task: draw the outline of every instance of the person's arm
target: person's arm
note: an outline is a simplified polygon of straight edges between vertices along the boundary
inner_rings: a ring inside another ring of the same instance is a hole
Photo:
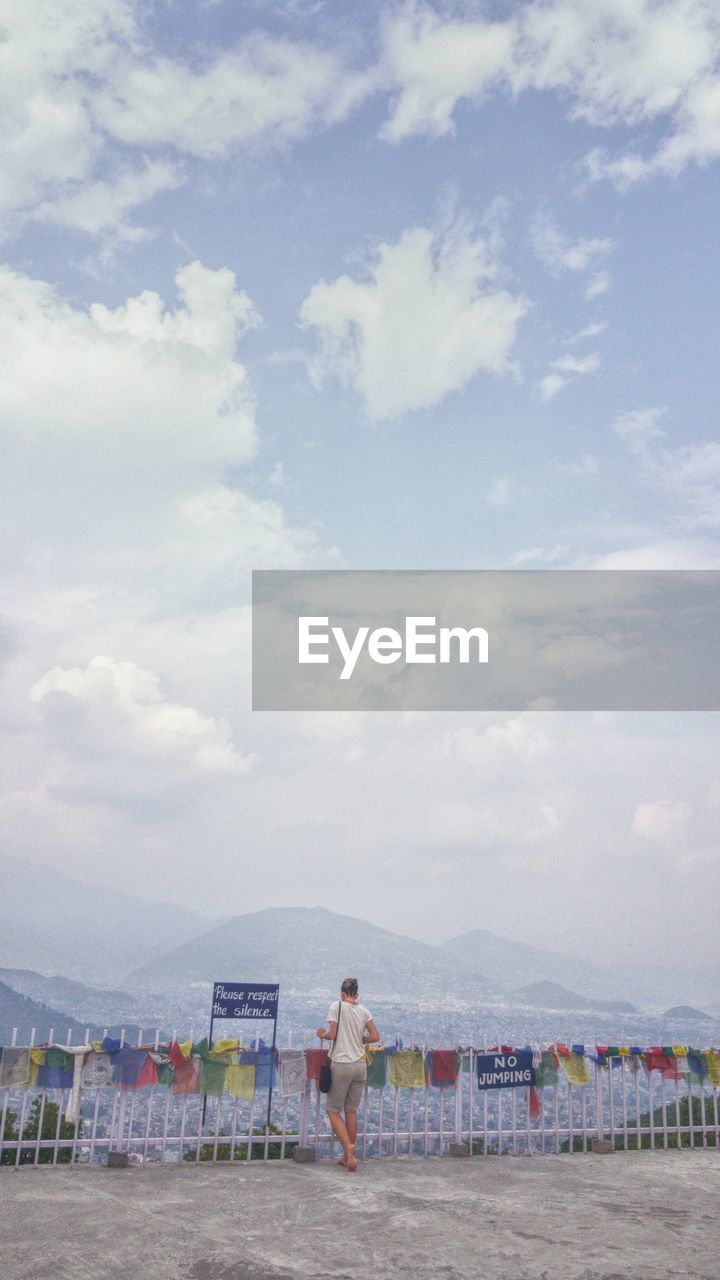
[[[328,1028],[327,1032],[323,1027],[318,1027],[316,1034],[321,1040],[334,1040],[337,1032],[338,1021],[331,1018],[332,1009],[338,1007],[336,1002],[330,1005],[328,1012]],[[339,1007],[338,1014],[339,1016]]]
[[[369,1019],[366,1025],[363,1041],[364,1044],[371,1044],[380,1042],[381,1038],[380,1034],[373,1020]]]

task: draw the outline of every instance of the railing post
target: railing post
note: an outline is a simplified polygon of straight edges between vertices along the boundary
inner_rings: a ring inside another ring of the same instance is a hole
[[[596,1108],[596,1119],[597,1137],[599,1141],[604,1141],[605,1135],[602,1081],[602,1069],[600,1063],[596,1061],[595,1066],[595,1086]]]

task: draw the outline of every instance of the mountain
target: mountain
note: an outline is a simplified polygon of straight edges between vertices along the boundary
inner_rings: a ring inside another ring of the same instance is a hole
[[[391,932],[354,917],[340,915],[321,908],[274,908],[236,917],[171,950],[165,956],[133,970],[123,982],[132,989],[155,990],[194,982],[231,981],[280,981],[286,994],[335,993],[346,976],[358,976],[361,996],[408,997],[437,999],[446,993],[477,989],[482,982],[478,975],[458,974],[456,965],[434,946]]]
[[[206,917],[169,904],[147,901],[109,887],[82,883],[51,867],[0,853],[0,965],[16,969],[25,967],[50,973],[59,972],[94,985],[115,984],[120,973],[163,954],[181,940],[206,930],[210,922]]]
[[[140,1012],[134,1009],[135,1002],[132,996],[124,992],[91,987],[59,975],[51,977],[26,969],[0,968],[0,981],[19,993],[43,1004],[64,1009],[65,1013],[86,1024],[88,1020],[107,1023],[108,1019],[115,1021],[133,1020]]]
[[[580,958],[535,947],[520,940],[503,938],[485,930],[477,929],[440,944],[439,950],[457,965],[466,968],[476,968],[483,972],[488,982],[493,983],[499,990],[514,989],[517,984],[526,984],[540,979],[559,984],[570,975],[581,985],[594,991],[598,980],[598,968]]]
[[[34,1028],[36,1044],[49,1040],[50,1032],[59,1042],[65,1043],[69,1029],[71,1043],[83,1043],[88,1032],[90,1040],[101,1038],[106,1027],[111,1036],[118,1036],[120,1028],[116,1026],[108,1026],[106,1022],[90,1023],[74,1019],[66,1014],[23,995],[0,980],[0,1045],[10,1043],[14,1028],[18,1031],[17,1044],[28,1044]],[[138,1027],[134,1026],[125,1026],[126,1036],[130,1043],[135,1043],[138,1036]]]
[[[713,1021],[712,1016],[689,1005],[677,1005],[665,1011],[663,1017],[668,1019],[690,1021]]]
[[[0,981],[0,1045],[9,1043],[14,1028],[18,1029],[18,1044],[28,1043],[33,1027],[36,1032],[35,1039],[37,1043],[47,1039],[51,1030],[60,1039],[65,1040],[68,1028],[71,1029],[73,1041],[85,1039],[85,1028],[66,1015],[54,1009],[49,1008],[26,996],[22,995]]]
[[[617,1000],[599,1000],[581,995],[559,984],[547,981],[540,981],[515,990],[511,994],[514,1003],[549,1010],[594,1010],[611,1013],[637,1013],[636,1007],[627,1001]]]
[[[578,955],[530,945],[517,938],[511,939],[500,937],[486,930],[476,929],[440,944],[439,949],[460,968],[477,968],[498,991],[508,992],[514,987],[542,980],[564,985],[568,980],[596,999],[629,999],[641,1006],[662,1009],[670,1003],[688,1003],[688,995],[696,1003],[714,1009],[719,1008],[720,970],[710,965],[694,968],[664,968],[661,963],[646,963],[644,954],[632,936],[628,938],[623,961],[608,966]]]

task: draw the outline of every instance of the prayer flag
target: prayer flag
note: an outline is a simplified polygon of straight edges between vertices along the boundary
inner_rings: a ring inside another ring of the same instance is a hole
[[[209,1058],[201,1061],[200,1076],[200,1092],[206,1095],[219,1096],[224,1091],[226,1073],[228,1069],[225,1063],[219,1062],[211,1062]]]
[[[172,1086],[172,1093],[176,1095],[194,1094],[199,1091],[200,1060],[192,1058],[175,1067],[174,1080]]]
[[[2,1051],[2,1057],[0,1061],[0,1086],[8,1088],[25,1088],[29,1082],[31,1070],[30,1049],[26,1047],[5,1047]]]
[[[588,1063],[585,1056],[572,1052],[565,1056],[560,1056],[560,1065],[568,1079],[569,1083],[581,1086],[587,1086],[590,1082],[590,1071]]]
[[[49,1089],[47,1088],[60,1089],[72,1088],[73,1083],[74,1063],[72,1055],[57,1047],[48,1047],[45,1066],[38,1066],[37,1079],[38,1088]]]
[[[454,1086],[456,1082],[458,1073],[458,1056],[456,1050],[433,1050],[430,1055],[430,1082],[433,1087],[445,1088]]]
[[[304,1092],[307,1077],[306,1072],[306,1059],[303,1050],[294,1050],[286,1049],[279,1051],[279,1074],[280,1092],[282,1097],[287,1097]]]
[[[81,1088],[92,1088],[107,1087],[113,1085],[113,1066],[111,1056],[104,1052],[91,1051],[84,1060],[81,1077]]]
[[[387,1080],[387,1057],[384,1049],[373,1049],[369,1047],[366,1053],[367,1069],[367,1084],[369,1088],[383,1088]]]
[[[389,1056],[388,1069],[388,1080],[391,1086],[410,1088],[425,1088],[425,1074],[423,1057],[421,1052],[417,1050],[402,1050]]]
[[[255,1065],[244,1065],[230,1064],[226,1069],[224,1084],[224,1090],[232,1097],[248,1100],[252,1100],[255,1090]]]
[[[328,1060],[328,1049],[305,1049],[307,1078],[314,1081],[319,1082],[321,1068]]]

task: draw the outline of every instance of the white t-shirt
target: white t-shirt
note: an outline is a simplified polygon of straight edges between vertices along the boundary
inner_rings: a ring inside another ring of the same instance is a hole
[[[329,1052],[331,1060],[338,1063],[353,1063],[364,1057],[365,1051],[363,1037],[367,1024],[372,1018],[370,1011],[360,1004],[337,1000],[330,1005],[327,1018],[328,1024],[332,1022],[339,1023],[336,1039],[330,1046]]]

